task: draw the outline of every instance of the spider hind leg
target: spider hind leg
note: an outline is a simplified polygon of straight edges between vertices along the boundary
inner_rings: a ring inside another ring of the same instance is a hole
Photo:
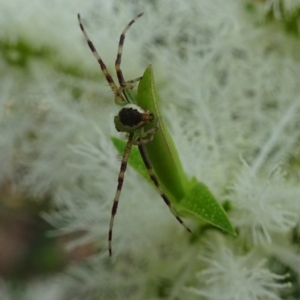
[[[138,148],[149,175],[149,176],[155,185],[156,187],[158,192],[165,203],[169,208],[170,211],[176,219],[188,232],[192,234],[191,230],[184,222],[179,216],[176,211],[171,202],[167,196],[164,192],[153,170],[152,165],[150,161],[144,145],[139,145]]]

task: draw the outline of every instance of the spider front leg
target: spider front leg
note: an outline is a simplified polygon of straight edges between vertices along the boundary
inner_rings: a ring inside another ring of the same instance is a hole
[[[119,42],[118,49],[117,57],[115,61],[115,66],[116,72],[120,86],[122,87],[126,87],[127,82],[124,79],[124,77],[121,68],[120,68],[122,56],[122,52],[125,39],[126,32],[127,32],[135,21],[143,15],[143,13],[140,13],[130,21],[123,31],[120,36]]]
[[[138,77],[138,78],[131,80],[125,82],[125,86],[120,87],[119,89],[124,89],[122,90],[129,89],[133,89],[135,87],[135,83],[140,81],[142,78],[143,77]]]
[[[115,83],[112,77],[108,71],[106,66],[104,62],[101,58],[96,49],[93,43],[90,39],[84,27],[79,13],[77,15],[80,28],[89,47],[92,53],[98,62],[99,65],[106,79],[112,90],[115,95],[115,103],[119,104],[123,105],[122,104],[126,103],[126,99],[124,99],[122,92],[120,93],[119,89]]]

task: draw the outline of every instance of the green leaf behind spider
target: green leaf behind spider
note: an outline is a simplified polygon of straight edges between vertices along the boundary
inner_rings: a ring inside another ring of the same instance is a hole
[[[187,191],[185,196],[180,203],[180,210],[182,210],[213,225],[231,234],[236,235],[235,231],[231,224],[229,219],[225,211],[210,191],[208,187],[204,183],[200,182],[193,178],[190,183],[190,187]]]
[[[150,159],[151,163],[160,183],[163,187],[165,191],[170,193],[178,204],[185,194],[185,189],[189,181],[182,167],[175,145],[161,114],[158,97],[155,84],[152,66],[150,64],[146,69],[138,85],[137,104],[153,113],[156,119],[152,123],[145,126],[145,131],[157,125],[158,120],[160,125],[160,126],[155,134],[152,142],[145,144],[145,148]]]
[[[154,80],[152,68],[150,64],[145,71],[138,87],[138,91],[137,95],[132,94],[136,103],[142,107],[154,113],[155,117],[160,120],[160,128],[155,134],[153,141],[145,145],[146,150],[156,175],[162,187],[178,211],[193,218],[198,218],[227,232],[235,235],[235,232],[223,208],[215,198],[208,188],[204,183],[199,182],[195,179],[189,180],[182,167],[175,145],[169,132],[161,116]],[[132,147],[131,153],[128,162],[140,175],[153,185],[146,168],[141,158],[137,147]],[[116,138],[112,138],[113,143],[120,154],[123,154],[126,143]],[[144,129],[146,130],[156,125],[151,124]]]

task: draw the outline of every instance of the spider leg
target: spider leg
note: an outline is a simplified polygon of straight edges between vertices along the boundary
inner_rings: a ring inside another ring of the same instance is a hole
[[[132,89],[134,88],[134,84],[142,79],[142,77],[138,77],[138,78],[131,80],[125,82],[125,86],[123,88],[122,85],[119,89],[121,90],[122,88],[122,90],[127,89]]]
[[[83,24],[81,20],[80,14],[77,14],[78,19],[81,30],[82,31],[86,41],[95,58],[96,58],[100,66],[103,73],[111,88],[113,92],[116,96],[116,100],[115,101],[120,103],[124,103],[125,101],[122,94],[119,92],[119,88],[116,85],[112,77],[108,71],[106,66],[105,64],[98,53],[93,43],[88,36],[84,28]]]
[[[152,142],[155,135],[155,132],[160,128],[160,124],[159,121],[158,121],[156,126],[150,129],[139,134],[138,139],[133,141],[133,145],[139,146],[140,145],[144,145],[148,143]]]
[[[138,146],[140,154],[147,169],[149,176],[155,185],[160,195],[164,201],[165,203],[169,208],[171,212],[180,224],[190,233],[192,233],[192,232],[178,215],[171,203],[171,202],[167,196],[163,191],[155,174],[154,174],[152,166],[145,148],[143,144],[139,145]]]
[[[115,67],[119,83],[121,87],[126,87],[127,82],[125,82],[122,71],[120,67],[121,63],[122,52],[126,33],[134,22],[140,17],[144,14],[143,13],[139,13],[136,17],[133,18],[125,28],[120,36],[119,42],[118,49],[117,57],[115,63]]]
[[[139,81],[140,81],[142,77],[139,77],[133,80],[126,81],[122,87],[121,85],[118,89],[118,95],[121,95],[123,93],[127,103],[131,103],[130,99],[128,99],[128,93],[126,93],[126,90],[129,90],[134,89],[134,84]],[[123,102],[119,104],[121,104],[121,105],[125,103]]]
[[[143,77],[139,77],[133,80],[126,81],[126,87],[132,85],[137,82],[141,80],[142,78]]]
[[[113,228],[114,218],[117,212],[119,200],[124,180],[124,177],[127,166],[127,164],[130,153],[133,143],[133,141],[134,133],[130,133],[132,134],[129,134],[128,139],[123,155],[118,178],[118,183],[116,192],[112,207],[111,214],[109,229],[108,235],[109,255],[112,256],[112,234]]]

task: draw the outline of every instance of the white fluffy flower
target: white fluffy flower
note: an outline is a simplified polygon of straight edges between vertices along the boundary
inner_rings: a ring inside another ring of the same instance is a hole
[[[280,2],[289,13],[297,1],[267,1],[255,4],[256,10],[251,10],[254,1],[224,0],[154,1],[45,1],[35,0],[25,6],[21,0],[12,1],[0,0],[0,65],[2,71],[0,75],[0,146],[1,182],[11,181],[31,197],[50,198],[54,209],[44,214],[45,219],[56,228],[55,234],[85,232],[83,236],[69,243],[70,248],[93,242],[100,250],[83,265],[71,266],[57,281],[44,284],[58,291],[62,289],[78,298],[133,299],[184,298],[183,287],[191,286],[189,297],[229,300],[279,299],[285,277],[272,272],[272,265],[267,263],[272,255],[295,272],[299,258],[289,234],[299,222],[299,169],[297,162],[299,155],[299,93],[300,69],[299,42],[281,31],[259,22],[265,8],[280,14]],[[128,167],[114,229],[113,244],[115,256],[108,262],[107,237],[112,201],[116,190],[120,161],[110,139],[116,132],[112,121],[118,110],[114,103],[114,97],[80,30],[76,15],[80,13],[86,30],[114,78],[114,63],[117,53],[118,40],[123,29],[134,16],[143,10],[145,15],[135,23],[126,36],[122,61],[122,68],[126,81],[140,76],[148,64],[152,62],[164,117],[167,121],[187,175],[205,183],[219,201],[230,201],[229,217],[239,233],[238,239],[216,238],[208,230],[206,240],[213,239],[204,253],[201,239],[195,234],[191,242],[154,189]],[[26,291],[32,300],[41,298],[43,283],[35,291],[33,281]],[[0,288],[0,295],[9,299],[10,290],[3,284]],[[199,253],[201,263],[195,265],[194,252]],[[196,270],[199,275],[199,285],[193,284]],[[52,293],[59,299],[63,299],[62,293]]]
[[[300,1],[298,0],[266,0],[265,3],[265,8],[266,12],[267,12],[271,11],[277,19],[284,17],[284,15],[288,15],[297,14],[297,9],[299,9],[300,5]]]
[[[261,178],[260,176],[251,174],[249,168],[245,167],[245,172],[239,175],[235,183],[229,196],[235,208],[232,215],[232,222],[239,230],[241,237],[254,244],[267,242],[272,243],[272,234],[277,233],[287,232],[293,228],[296,224],[298,219],[298,210],[296,210],[300,196],[300,190],[296,187],[289,187],[279,172],[273,174],[268,178]]]
[[[278,275],[268,270],[266,261],[260,254],[253,252],[246,254],[241,254],[232,243],[225,242],[225,239],[218,236],[211,236],[207,248],[203,254],[199,255],[199,259],[205,263],[204,270],[199,272],[197,276],[200,288],[189,288],[188,291],[204,297],[211,300],[246,300],[265,299],[280,300],[278,293],[281,289],[289,287],[289,283],[283,283],[286,279],[286,275]]]

